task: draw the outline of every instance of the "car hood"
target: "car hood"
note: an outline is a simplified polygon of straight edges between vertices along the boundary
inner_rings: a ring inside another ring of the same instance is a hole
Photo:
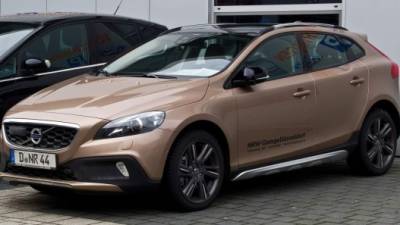
[[[166,110],[199,101],[204,97],[209,83],[209,79],[164,79],[150,78],[128,77],[101,77],[88,75],[84,75],[79,77],[68,80],[52,86],[41,91],[24,100],[12,108],[9,113],[27,111],[66,114],[76,115],[111,120],[121,117],[147,111],[158,110]]]

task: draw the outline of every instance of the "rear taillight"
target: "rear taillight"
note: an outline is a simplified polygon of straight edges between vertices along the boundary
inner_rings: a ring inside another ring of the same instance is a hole
[[[391,75],[393,79],[397,79],[399,76],[399,65],[395,62],[388,56],[382,51],[369,42],[368,42],[371,47],[372,47],[381,54],[381,55],[389,60],[391,65]]]
[[[393,61],[391,68],[391,73],[393,78],[395,79],[399,77],[399,65],[394,62]]]

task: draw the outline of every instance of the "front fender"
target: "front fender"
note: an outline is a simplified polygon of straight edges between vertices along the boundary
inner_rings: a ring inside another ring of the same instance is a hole
[[[166,149],[164,157],[167,160],[168,155],[175,141],[182,132],[188,127],[193,124],[197,122],[204,121],[211,123],[219,127],[222,131],[228,143],[229,152],[230,160],[229,158],[231,168],[236,168],[238,160],[237,147],[237,125],[236,112],[226,112],[206,111],[203,109],[208,107],[197,107],[198,104],[192,104],[172,110],[166,112],[166,120],[160,128],[161,129],[168,131],[171,133]],[[221,113],[224,115],[218,115]]]

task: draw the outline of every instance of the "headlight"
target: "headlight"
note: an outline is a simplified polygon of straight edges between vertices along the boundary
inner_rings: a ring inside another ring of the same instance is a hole
[[[143,133],[151,131],[159,127],[163,122],[165,118],[165,113],[156,111],[154,112],[148,112],[122,118],[112,121],[104,126],[102,129],[100,129],[96,135],[95,139],[100,139],[121,137]]]

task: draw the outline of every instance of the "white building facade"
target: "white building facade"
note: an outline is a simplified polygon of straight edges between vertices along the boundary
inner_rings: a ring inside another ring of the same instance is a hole
[[[123,0],[117,15],[120,15],[143,19],[163,24],[171,28],[184,25],[221,22],[264,23],[290,22],[295,21],[332,23],[344,26],[353,31],[368,34],[370,41],[385,52],[400,64],[400,43],[398,36],[400,32],[396,23],[400,20],[400,0],[394,0]],[[83,12],[109,14],[113,14],[121,0],[0,0],[0,15],[5,15],[30,12]]]

